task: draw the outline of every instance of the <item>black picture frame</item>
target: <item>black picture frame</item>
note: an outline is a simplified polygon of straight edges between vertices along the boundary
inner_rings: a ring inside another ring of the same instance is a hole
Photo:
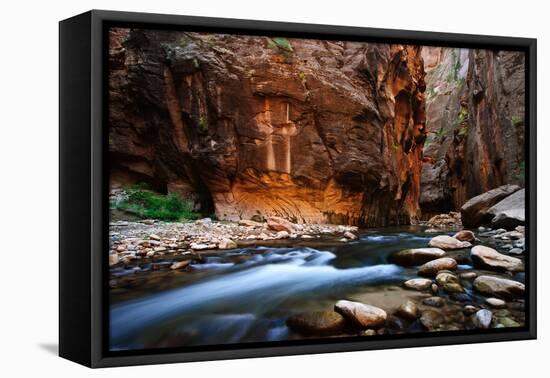
[[[59,83],[60,207],[59,241],[59,356],[90,367],[101,367],[257,357],[458,344],[536,339],[536,57],[536,39],[335,26],[214,18],[93,10],[60,22]],[[110,352],[105,348],[108,317],[105,305],[108,270],[105,251],[108,246],[108,197],[106,111],[107,106],[106,41],[106,29],[110,26],[136,26],[159,29],[194,30],[246,34],[276,35],[293,37],[350,40],[525,51],[526,55],[526,149],[527,153],[526,174],[526,215],[529,251],[526,261],[526,327],[517,330],[497,329],[473,333],[445,332],[406,335],[376,336],[369,338],[324,339],[287,343],[261,343],[266,345],[238,345],[212,346],[184,350],[150,350],[122,353]]]

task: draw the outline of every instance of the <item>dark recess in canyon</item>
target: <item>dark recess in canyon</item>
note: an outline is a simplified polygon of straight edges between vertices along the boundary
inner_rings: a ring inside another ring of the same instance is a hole
[[[298,223],[344,223],[370,227],[407,224],[437,213],[458,209],[468,198],[505,183],[522,184],[524,109],[524,55],[515,53],[379,44],[142,30],[112,29],[110,33],[109,142],[112,187],[122,187],[143,181],[161,193],[175,192],[194,201],[198,211],[231,220],[281,216]]]

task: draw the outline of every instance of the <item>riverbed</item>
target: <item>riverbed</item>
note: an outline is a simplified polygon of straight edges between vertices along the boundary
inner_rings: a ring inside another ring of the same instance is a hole
[[[139,259],[123,265],[119,264],[110,268],[110,345],[112,350],[119,350],[293,340],[320,336],[297,332],[286,325],[288,317],[296,314],[332,310],[337,301],[343,299],[365,303],[384,309],[389,315],[385,326],[376,330],[376,334],[389,334],[472,329],[471,321],[464,313],[464,306],[487,307],[486,298],[473,291],[471,278],[460,278],[465,293],[451,295],[440,290],[432,292],[405,289],[402,283],[417,276],[418,266],[407,267],[391,264],[390,254],[404,249],[426,247],[435,233],[427,233],[424,226],[407,226],[391,228],[359,230],[357,239],[343,242],[333,236],[319,235],[307,240],[281,240],[250,242],[249,245],[227,250],[200,251],[184,270],[169,269],[180,257],[168,255],[152,259]],[[429,329],[418,320],[410,321],[392,315],[398,307],[408,300],[413,301],[421,311],[436,311],[443,319],[437,327]],[[507,302],[507,306],[494,311],[494,327],[523,326],[525,319],[523,298]],[[446,252],[458,262],[457,275],[471,271],[478,275],[486,273],[523,282],[525,273],[490,272],[475,268],[470,257],[470,247]],[[477,234],[478,243],[503,251],[501,242],[488,235]],[[443,298],[444,305],[436,307],[423,304],[423,300],[434,295]],[[364,335],[362,330],[350,328],[329,337],[338,337]],[[453,235],[453,231],[442,231],[437,234]]]

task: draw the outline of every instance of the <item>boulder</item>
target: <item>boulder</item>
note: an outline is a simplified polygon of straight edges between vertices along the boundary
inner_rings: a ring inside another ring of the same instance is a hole
[[[467,248],[471,246],[471,243],[466,241],[461,241],[453,237],[446,235],[438,235],[431,239],[428,246],[443,249],[456,249]]]
[[[516,185],[504,185],[486,192],[470,199],[462,206],[460,210],[462,217],[462,222],[465,227],[475,227],[489,222],[491,217],[488,218],[487,213],[490,208],[508,196],[521,189]]]
[[[384,310],[377,307],[362,303],[345,300],[340,300],[335,305],[335,311],[339,313],[346,318],[358,326],[365,328],[370,328],[382,326],[387,318],[387,314]]]
[[[520,282],[494,276],[483,275],[476,278],[473,283],[474,289],[483,294],[491,296],[495,296],[503,298],[510,298],[523,297],[525,293],[525,285]]]
[[[404,286],[409,289],[417,290],[424,291],[422,290],[427,290],[431,287],[432,283],[432,280],[424,278],[413,278],[415,279],[406,280],[408,281],[404,282]]]
[[[452,237],[460,241],[473,242],[475,241],[475,235],[472,231],[468,230],[462,230],[458,232]]]
[[[268,228],[274,231],[285,231],[289,233],[289,234],[294,232],[295,230],[295,225],[291,222],[283,218],[279,217],[269,217],[267,220],[267,224]]]
[[[504,228],[508,230],[514,230],[517,226],[521,226],[525,224],[525,189],[521,189],[512,194],[496,204],[486,212],[492,217],[491,224],[493,228]]]
[[[443,323],[444,319],[442,315],[437,312],[433,310],[426,310],[422,312],[420,319],[421,324],[427,329],[429,330],[433,330],[437,328]]]
[[[439,272],[436,277],[436,281],[438,285],[442,287],[446,292],[451,293],[460,293],[464,291],[457,276],[449,272]]]
[[[489,247],[479,245],[471,248],[471,257],[475,264],[486,268],[499,269],[503,269],[514,272],[524,271],[524,266],[522,261],[518,258],[502,254]]]
[[[431,277],[435,277],[440,270],[455,270],[457,266],[457,262],[453,258],[445,257],[434,260],[430,261],[419,267],[418,274],[422,276]]]
[[[389,260],[394,263],[405,266],[411,266],[420,265],[432,260],[445,256],[445,251],[439,248],[417,248],[413,249],[408,249],[400,251],[394,253],[389,256]]]
[[[487,298],[486,301],[487,304],[494,308],[502,308],[506,307],[506,303],[504,300],[497,298]]]
[[[397,315],[408,320],[415,320],[418,316],[418,309],[416,305],[413,301],[409,300],[408,300],[400,306],[396,311]]]
[[[334,311],[322,311],[320,312],[311,312],[298,314],[290,316],[287,320],[286,323],[289,328],[300,333],[309,334],[332,334],[340,332],[345,326],[345,320],[343,316]]]
[[[350,231],[346,231],[344,234],[344,237],[348,239],[353,240],[357,239],[357,236],[351,232]]]
[[[481,309],[474,314],[472,319],[473,323],[476,328],[485,329],[489,328],[491,324],[492,318],[492,312],[486,309]]]
[[[445,300],[442,298],[437,296],[433,296],[431,297],[425,298],[422,302],[424,305],[432,307],[443,307],[445,303]]]
[[[170,267],[171,270],[177,270],[185,268],[190,264],[190,261],[188,260],[184,260],[182,261],[174,262]]]
[[[225,239],[224,237],[218,244],[218,248],[221,249],[233,249],[237,248],[237,243],[230,239]]]

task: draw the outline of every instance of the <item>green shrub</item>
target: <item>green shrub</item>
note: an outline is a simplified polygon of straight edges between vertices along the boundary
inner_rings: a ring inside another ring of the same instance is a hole
[[[208,131],[209,124],[208,126],[208,120],[205,116],[201,116],[198,123],[198,127],[200,132],[205,133]]]
[[[128,198],[127,199],[113,205],[115,208],[131,212],[143,218],[148,218],[173,221],[197,219],[200,215],[192,211],[193,206],[191,201],[183,199],[176,194],[161,195],[145,189],[143,185],[139,184],[127,189]]]
[[[268,40],[268,47],[273,50],[275,50],[278,52],[286,51],[287,52],[293,52],[293,49],[288,39],[281,37],[275,37]]]

